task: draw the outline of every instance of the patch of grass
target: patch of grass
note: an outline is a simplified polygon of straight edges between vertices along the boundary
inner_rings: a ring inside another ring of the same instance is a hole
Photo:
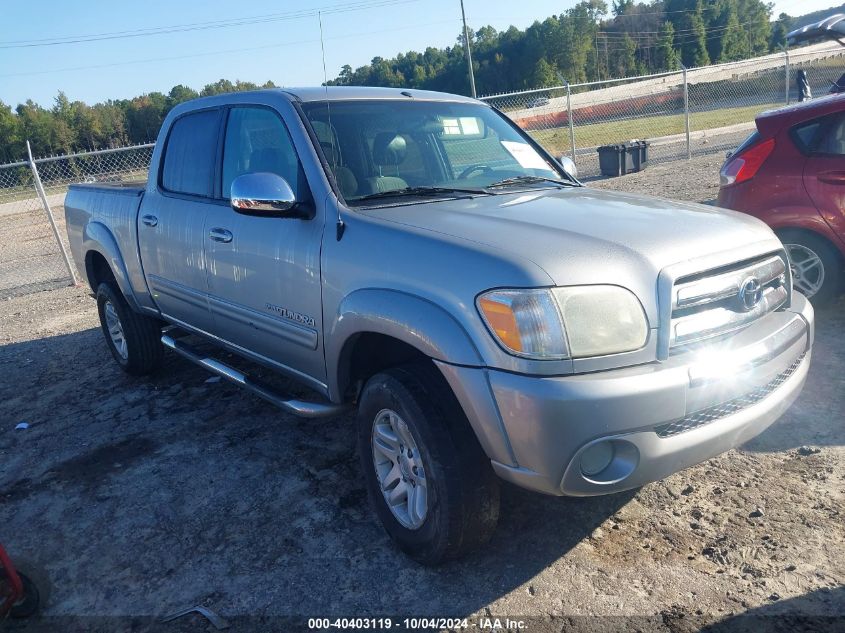
[[[619,143],[633,139],[648,139],[683,133],[685,129],[684,114],[670,114],[583,125],[575,124],[575,145],[579,148]],[[745,122],[751,122],[761,111],[783,106],[783,103],[735,107],[702,112],[691,112],[690,117],[690,125],[691,131],[707,130]],[[551,153],[567,152],[570,146],[568,126],[528,132]]]

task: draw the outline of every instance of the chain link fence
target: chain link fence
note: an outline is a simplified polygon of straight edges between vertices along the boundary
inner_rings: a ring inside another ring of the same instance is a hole
[[[648,140],[650,162],[675,160],[695,155],[734,149],[754,128],[754,117],[764,110],[797,101],[796,72],[805,69],[814,96],[824,95],[845,70],[845,49],[833,42],[738,62],[631,78],[609,80],[482,97],[505,113],[555,155],[572,156],[582,178],[599,175],[597,147],[635,140]],[[67,250],[63,200],[70,183],[145,180],[154,145],[150,144],[51,157],[0,165],[0,268],[0,299],[71,284],[75,274],[72,262],[64,260],[63,250]]]
[[[800,67],[806,70],[814,97],[826,94],[831,86],[845,71],[845,48],[835,43],[825,43],[743,61],[631,78],[615,79],[483,97],[485,101],[500,109],[554,155],[569,155],[574,159],[582,178],[599,175],[598,147],[636,140],[648,140],[650,162],[660,162],[733,149],[754,129],[754,119],[762,111],[797,101],[796,72]]]
[[[136,146],[45,158],[0,165],[0,243],[5,245],[0,251],[0,299],[70,285],[74,282],[73,264],[68,265],[62,251],[68,249],[64,213],[64,198],[69,184],[80,182],[106,182],[145,180],[154,144]],[[43,189],[43,200],[38,186],[39,179]],[[55,224],[55,233],[51,224],[50,213]]]

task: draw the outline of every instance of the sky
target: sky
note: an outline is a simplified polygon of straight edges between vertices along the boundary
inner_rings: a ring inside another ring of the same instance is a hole
[[[41,2],[6,2],[0,24],[0,101],[13,106],[28,99],[50,107],[58,91],[64,91],[70,99],[92,103],[108,99],[129,98],[152,91],[167,92],[173,85],[184,84],[198,90],[219,78],[263,83],[269,79],[282,86],[320,85],[324,78],[317,10],[321,12],[327,76],[334,79],[344,64],[357,68],[377,56],[389,58],[400,52],[454,44],[461,28],[460,0],[202,0],[144,0],[130,3],[117,0],[80,0],[76,2],[48,0]],[[469,26],[476,29],[488,24],[502,31],[512,24],[522,29],[536,20],[563,12],[578,0],[464,0]],[[775,0],[773,16],[784,11],[794,16],[839,4],[837,0]],[[91,41],[45,45],[45,41],[72,40],[80,36],[98,36]],[[169,32],[142,36],[138,31],[171,27]],[[240,23],[215,29],[219,21],[235,21]]]

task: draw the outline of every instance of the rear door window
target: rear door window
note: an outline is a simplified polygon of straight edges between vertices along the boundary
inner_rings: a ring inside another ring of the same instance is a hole
[[[842,156],[845,155],[845,114],[838,114],[831,116],[828,127],[817,145],[816,152],[821,154]]]
[[[166,145],[161,180],[162,187],[170,192],[208,197],[213,196],[213,178],[216,156],[220,111],[215,109],[191,113],[178,118],[172,125]]]
[[[802,123],[792,128],[791,133],[792,138],[798,148],[803,154],[808,155],[814,151],[824,119],[820,118]]]

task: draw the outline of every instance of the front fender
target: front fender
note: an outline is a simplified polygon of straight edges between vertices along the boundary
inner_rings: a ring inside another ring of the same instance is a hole
[[[348,372],[348,344],[357,334],[370,333],[386,335],[408,344],[434,360],[462,407],[482,447],[488,456],[502,463],[516,465],[515,458],[488,383],[482,358],[465,328],[446,310],[426,299],[399,291],[383,289],[363,289],[351,293],[342,301],[325,341],[330,398],[339,403],[343,398],[344,374]]]
[[[345,297],[340,304],[326,340],[326,358],[330,392],[335,399],[341,397],[339,388],[342,360],[345,344],[357,334],[370,333],[386,335],[408,344],[432,359],[460,365],[481,366],[483,362],[472,340],[460,323],[444,309],[426,299],[399,291],[384,289],[360,289]]]
[[[138,305],[130,284],[128,272],[125,262],[122,256],[116,240],[110,230],[103,223],[92,221],[84,227],[82,239],[82,249],[85,256],[85,273],[92,290],[96,291],[91,282],[91,272],[88,268],[89,264],[88,258],[89,252],[97,252],[105,258],[123,295],[134,309],[139,310]]]

